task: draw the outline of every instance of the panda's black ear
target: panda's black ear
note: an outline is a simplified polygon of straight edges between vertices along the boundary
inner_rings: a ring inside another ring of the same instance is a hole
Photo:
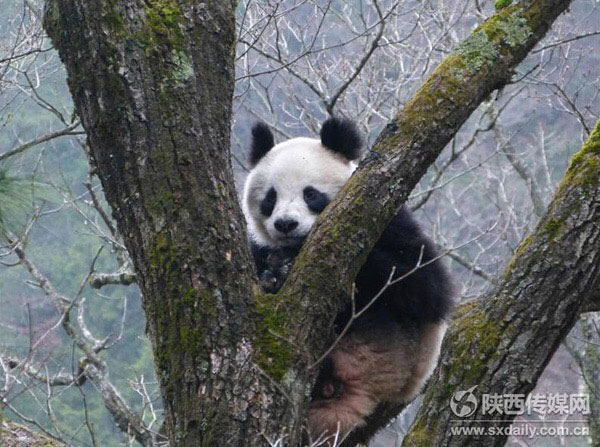
[[[322,144],[329,149],[342,155],[349,160],[355,160],[359,158],[362,152],[363,141],[355,124],[350,120],[333,117],[326,120],[323,125],[320,134]]]
[[[262,122],[257,122],[252,129],[252,141],[251,150],[249,156],[249,162],[253,168],[267,152],[274,147],[274,138],[272,132],[266,124]]]

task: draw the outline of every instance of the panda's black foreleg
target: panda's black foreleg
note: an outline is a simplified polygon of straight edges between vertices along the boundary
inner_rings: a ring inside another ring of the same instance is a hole
[[[252,244],[252,252],[257,266],[259,283],[263,290],[268,293],[276,293],[281,288],[291,269],[294,259],[298,253],[299,247],[272,248],[266,247],[262,247]]]

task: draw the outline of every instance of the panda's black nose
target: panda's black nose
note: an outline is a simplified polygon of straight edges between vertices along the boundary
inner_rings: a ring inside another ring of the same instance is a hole
[[[296,220],[290,219],[279,219],[275,221],[274,225],[277,230],[282,233],[287,234],[293,230],[298,226],[298,222]]]

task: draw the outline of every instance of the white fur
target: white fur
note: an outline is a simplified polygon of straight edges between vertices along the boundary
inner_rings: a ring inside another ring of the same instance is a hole
[[[303,198],[304,187],[312,186],[332,199],[352,174],[356,165],[343,157],[325,148],[318,139],[300,137],[292,139],[275,146],[261,159],[247,177],[243,195],[243,210],[247,220],[250,234],[259,244],[274,247],[285,246],[291,238],[303,237],[307,235],[318,216],[309,210]],[[260,204],[271,186],[275,188],[277,195],[276,205],[270,217],[263,216],[260,211]],[[299,224],[297,228],[285,236],[275,229],[274,222],[278,219],[295,219]]]

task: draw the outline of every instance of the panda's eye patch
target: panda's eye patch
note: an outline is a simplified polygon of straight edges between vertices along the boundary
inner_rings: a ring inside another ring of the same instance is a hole
[[[308,207],[312,212],[317,213],[321,213],[330,201],[327,195],[319,191],[311,186],[307,186],[303,191],[304,199]]]
[[[263,215],[267,217],[270,217],[274,209],[277,199],[277,193],[275,189],[271,187],[260,204],[260,210]]]

